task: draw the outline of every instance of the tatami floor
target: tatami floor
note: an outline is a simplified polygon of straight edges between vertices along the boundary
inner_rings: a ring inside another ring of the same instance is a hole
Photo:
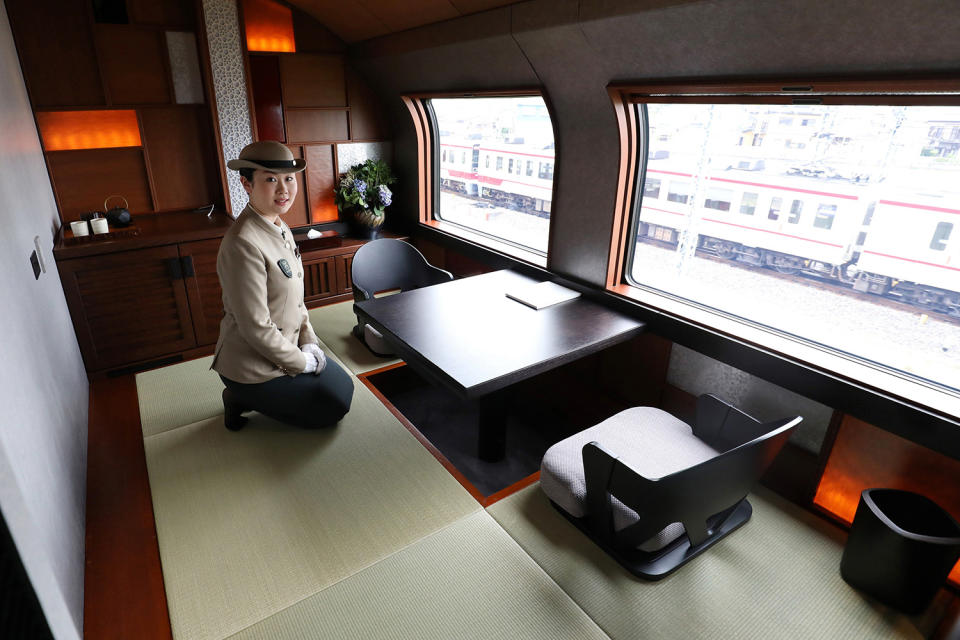
[[[838,570],[843,538],[834,527],[765,491],[753,496],[754,517],[746,526],[664,581],[646,583],[630,576],[552,509],[536,483],[484,509],[363,383],[356,381],[353,409],[336,428],[317,431],[294,430],[256,413],[242,432],[224,430],[219,381],[206,358],[139,374],[136,383],[163,576],[173,636],[181,640],[213,640],[227,638],[543,638],[855,638],[922,637],[911,621],[864,598],[841,581]],[[349,302],[312,311],[312,320],[327,350],[356,375],[391,363],[371,355],[348,334],[354,321]]]

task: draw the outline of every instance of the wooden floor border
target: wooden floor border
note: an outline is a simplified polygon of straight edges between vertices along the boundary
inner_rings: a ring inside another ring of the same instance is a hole
[[[84,587],[84,638],[88,640],[122,639],[155,640],[172,639],[146,464],[136,385],[134,374],[120,377],[96,379],[90,383],[89,407],[86,518],[86,549]]]
[[[401,423],[438,461],[468,492],[481,506],[486,507],[530,485],[539,480],[539,471],[493,494],[486,496],[474,485],[469,481],[463,473],[406,418],[374,384],[368,377],[408,365],[402,361],[368,372],[357,374],[358,378]]]

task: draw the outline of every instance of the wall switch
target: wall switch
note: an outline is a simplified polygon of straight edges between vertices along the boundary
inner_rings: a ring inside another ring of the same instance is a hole
[[[39,279],[41,272],[41,267],[40,262],[37,251],[35,249],[31,254],[30,258],[30,262],[32,266],[35,277],[35,279]]]
[[[35,236],[34,240],[35,248],[37,256],[40,266],[42,272],[46,274],[46,269],[45,262],[43,258],[43,254],[42,249],[40,245],[40,236]]]

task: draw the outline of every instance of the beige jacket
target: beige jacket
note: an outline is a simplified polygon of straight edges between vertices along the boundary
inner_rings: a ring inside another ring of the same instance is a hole
[[[225,377],[238,383],[259,383],[284,375],[295,375],[303,372],[307,361],[299,346],[319,342],[310,322],[304,301],[303,268],[290,228],[281,221],[280,226],[272,224],[247,206],[221,241],[217,261],[217,271],[223,294],[224,316],[222,320],[212,368]]]

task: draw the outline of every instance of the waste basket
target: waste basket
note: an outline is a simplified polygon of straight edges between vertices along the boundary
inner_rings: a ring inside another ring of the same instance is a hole
[[[873,488],[862,492],[841,562],[841,575],[846,582],[881,601],[906,613],[919,613],[928,606],[960,556],[960,525],[936,503],[922,495],[902,490]]]

